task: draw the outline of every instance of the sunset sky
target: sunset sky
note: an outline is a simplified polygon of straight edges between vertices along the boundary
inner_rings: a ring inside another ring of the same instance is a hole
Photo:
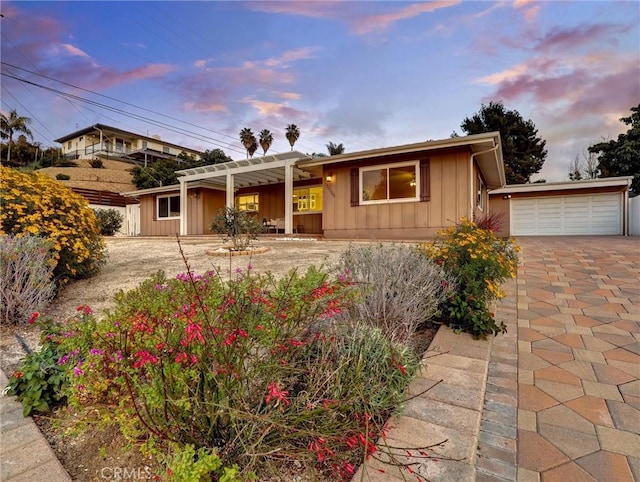
[[[640,1],[471,1],[442,0],[430,2],[299,1],[89,2],[1,1],[1,109],[32,118],[33,137],[45,146],[56,146],[54,139],[98,122],[143,134],[158,134],[165,140],[200,150],[221,148],[234,159],[246,157],[237,135],[243,127],[271,130],[276,138],[270,153],[290,150],[284,134],[287,124],[296,124],[302,133],[295,150],[326,153],[327,142],[342,143],[348,152],[449,137],[466,117],[478,112],[483,102],[499,101],[534,122],[549,151],[545,167],[533,180],[566,181],[570,161],[592,143],[616,136],[628,128],[618,121],[640,102]]]

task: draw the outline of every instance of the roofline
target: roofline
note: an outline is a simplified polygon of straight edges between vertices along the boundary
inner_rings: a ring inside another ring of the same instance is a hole
[[[489,194],[507,194],[523,192],[539,192],[559,190],[583,189],[591,187],[603,187],[630,186],[633,176],[622,176],[620,177],[604,178],[574,181],[566,181],[546,183],[536,183],[509,185],[496,189],[490,191]]]
[[[123,192],[119,193],[121,195],[125,197],[129,197],[133,198],[138,197],[143,195],[158,194],[180,191],[180,183],[162,186],[152,188],[142,189],[134,191]],[[201,188],[206,187],[210,189],[215,189],[215,187],[204,183],[199,182],[195,182],[188,185],[188,189]]]
[[[143,135],[111,126],[99,123],[97,123],[56,139],[54,141],[62,144],[68,140],[78,137],[78,136],[92,132],[96,130],[107,130],[125,134],[137,137],[137,138],[154,142],[159,142],[172,147],[199,154],[204,153],[201,151],[159,139]]]
[[[312,159],[308,161],[302,161],[298,163],[298,167],[309,167],[363,159],[423,150],[432,150],[446,148],[470,146],[474,144],[490,141],[497,142],[500,146],[500,135],[498,131],[484,133],[423,142],[368,150],[317,158]]]

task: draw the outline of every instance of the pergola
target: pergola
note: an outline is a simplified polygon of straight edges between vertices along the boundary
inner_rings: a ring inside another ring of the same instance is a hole
[[[299,161],[311,159],[310,157],[297,151],[292,151],[278,154],[198,167],[176,171],[179,176],[181,199],[186,199],[188,184],[199,181],[226,190],[226,203],[227,207],[233,207],[235,190],[239,188],[263,185],[284,183],[285,197],[285,234],[293,234],[293,181],[308,179],[315,176],[310,170],[303,170],[296,165]],[[187,203],[181,202],[180,207],[180,235],[187,235]]]

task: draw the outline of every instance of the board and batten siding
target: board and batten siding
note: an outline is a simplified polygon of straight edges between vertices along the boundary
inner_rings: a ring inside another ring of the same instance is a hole
[[[225,192],[205,189],[189,189],[187,197],[188,221],[187,235],[211,234],[209,227],[217,210],[225,205]],[[174,236],[180,232],[180,219],[157,219],[156,204],[157,195],[144,195],[140,200],[141,236]],[[172,195],[176,195],[180,192],[173,192]],[[195,191],[199,191],[196,198]]]
[[[324,177],[331,173],[332,181],[324,183],[324,200],[323,227],[324,237],[328,239],[388,239],[411,240],[427,239],[436,235],[438,231],[457,222],[462,216],[468,216],[471,203],[470,174],[470,151],[465,148],[440,152],[436,151],[417,155],[413,160],[429,159],[429,201],[416,201],[381,204],[351,205],[351,166],[324,166]],[[407,162],[406,158],[399,160],[386,158],[378,162],[369,161],[361,166],[389,165],[395,162]]]

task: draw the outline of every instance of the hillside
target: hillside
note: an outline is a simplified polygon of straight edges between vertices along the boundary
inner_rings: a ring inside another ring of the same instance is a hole
[[[55,179],[57,174],[65,174],[71,178],[68,180],[61,180],[59,181],[72,188],[79,188],[118,193],[137,190],[136,186],[132,182],[132,176],[130,172],[134,164],[120,161],[108,160],[103,160],[103,168],[92,168],[88,160],[77,160],[78,167],[49,167],[41,169],[37,171]]]

